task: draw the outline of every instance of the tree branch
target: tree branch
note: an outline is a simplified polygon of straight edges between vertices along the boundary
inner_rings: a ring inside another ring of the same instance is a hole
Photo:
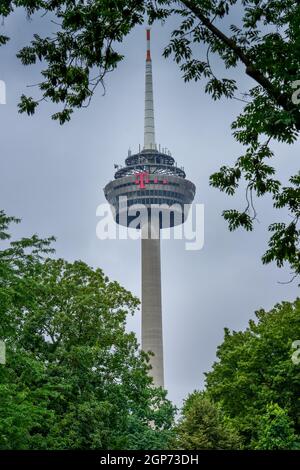
[[[276,103],[286,111],[295,111],[299,112],[299,108],[293,104],[290,97],[285,93],[281,93],[260,70],[258,70],[242,48],[232,39],[227,36],[210,21],[203,13],[200,7],[192,0],[183,0],[182,2],[202,23],[212,34],[220,40],[232,50],[246,67],[246,74],[252,78],[267,91],[268,95],[276,101]],[[300,116],[297,120],[296,125],[297,129],[300,130]]]

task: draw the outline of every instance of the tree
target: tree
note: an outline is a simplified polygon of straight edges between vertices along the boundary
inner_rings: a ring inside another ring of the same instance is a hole
[[[29,238],[24,238],[15,241],[11,241],[11,236],[8,230],[12,223],[19,223],[20,220],[6,215],[4,211],[0,211],[0,237],[3,247],[0,251],[0,338],[14,337],[16,333],[18,319],[9,313],[14,309],[21,309],[24,304],[24,300],[33,287],[34,280],[31,275],[33,270],[45,256],[53,252],[51,245],[55,238],[52,237],[42,240],[36,235]]]
[[[287,414],[288,413],[276,404],[271,404],[267,406],[266,414],[262,418],[259,426],[258,435],[258,440],[255,446],[255,449],[260,450],[281,450],[300,449],[299,438],[295,435],[291,421]]]
[[[140,351],[134,334],[126,332],[126,317],[138,306],[138,300],[116,282],[111,282],[100,269],[93,269],[80,261],[69,263],[61,259],[42,258],[50,250],[49,242],[34,238],[13,242],[0,252],[1,338],[5,340],[7,349],[7,364],[0,367],[0,449],[139,449],[163,449],[171,436],[174,408],[166,398],[166,391],[154,388],[149,373],[148,356]],[[14,219],[6,217],[2,211],[0,222],[1,239],[9,239],[8,226]]]
[[[217,450],[240,449],[240,438],[232,426],[229,419],[223,413],[203,392],[193,392],[185,401],[181,413],[181,417],[179,423],[175,429],[176,438],[174,442],[174,448],[186,450]]]
[[[292,219],[271,224],[269,228],[271,235],[268,249],[262,259],[264,263],[276,262],[278,267],[289,264],[296,278],[300,273],[299,227],[300,213],[300,174],[291,176],[289,185],[284,186],[275,176],[275,168],[269,163],[274,156],[271,146],[272,140],[292,144],[298,139],[300,128],[299,86],[300,3],[296,0],[200,0],[173,1],[169,0],[146,0],[142,1],[122,0],[49,0],[3,0],[0,4],[0,14],[7,17],[16,7],[24,7],[30,17],[40,10],[57,18],[56,25],[57,30],[50,36],[42,37],[36,34],[31,44],[23,48],[17,55],[25,66],[40,61],[46,64],[39,87],[43,95],[39,100],[22,95],[19,107],[20,112],[34,113],[40,101],[47,100],[62,104],[64,108],[51,116],[62,124],[69,120],[74,109],[87,106],[98,84],[104,85],[105,76],[115,69],[123,57],[117,50],[117,46],[136,25],[142,23],[146,14],[151,22],[165,20],[175,16],[181,20],[180,26],[173,31],[171,40],[163,52],[166,57],[172,54],[179,65],[185,81],[194,80],[206,80],[205,90],[215,100],[223,97],[245,101],[244,109],[232,125],[234,138],[245,146],[245,151],[231,168],[225,165],[210,177],[211,184],[232,197],[241,184],[246,184],[245,207],[243,211],[232,209],[222,212],[232,231],[240,227],[252,230],[256,215],[254,196],[260,197],[269,193],[272,197],[274,209],[286,208]],[[219,55],[226,69],[235,68],[242,70],[255,81],[253,87],[236,97],[238,83],[231,77],[220,78],[215,75],[210,58],[211,54]],[[236,24],[228,25],[231,15],[238,18]],[[1,35],[0,44],[6,44],[8,37]],[[206,47],[206,53],[202,51],[201,44]]]
[[[276,446],[276,440],[283,429],[282,439],[277,445],[287,445],[293,435],[293,428],[295,433],[295,440],[300,438],[300,402],[299,391],[300,383],[299,364],[292,360],[293,354],[293,342],[300,337],[300,298],[293,303],[284,302],[275,306],[269,313],[262,310],[256,312],[257,322],[250,320],[248,328],[244,331],[232,332],[226,329],[223,343],[218,347],[217,355],[218,361],[214,363],[211,371],[206,374],[207,392],[211,399],[220,405],[223,411],[231,420],[235,428],[243,438],[243,445],[247,448],[252,448],[256,446]]]

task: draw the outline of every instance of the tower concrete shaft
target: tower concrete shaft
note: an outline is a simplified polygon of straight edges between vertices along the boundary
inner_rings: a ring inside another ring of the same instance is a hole
[[[160,245],[160,231],[159,224],[154,223],[154,219],[150,218],[142,228],[141,244],[142,274],[142,349],[147,352],[150,351],[155,355],[150,357],[150,363],[152,367],[150,374],[153,379],[154,385],[164,387],[163,350],[162,315],[161,286],[161,268]],[[146,29],[147,46],[145,80],[145,106],[144,149],[156,149],[155,138],[154,111],[152,74],[152,66],[150,46],[150,29]]]
[[[160,233],[159,229],[155,235],[148,233],[148,239],[142,228],[141,250],[142,256],[141,264],[142,290],[142,349],[146,352],[150,351],[155,355],[150,357],[150,363],[152,368],[150,371],[155,386],[159,386],[164,387],[163,345],[162,312],[161,285],[161,267],[160,244]],[[155,227],[149,225],[149,232]]]
[[[146,29],[147,39],[147,45],[146,62],[145,85],[145,106],[144,129],[144,149],[156,149],[155,136],[154,113],[153,85],[152,74],[152,66],[150,46],[150,29]]]

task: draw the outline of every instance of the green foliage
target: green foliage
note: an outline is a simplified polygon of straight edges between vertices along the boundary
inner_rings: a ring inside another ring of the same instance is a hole
[[[36,107],[38,106],[38,102],[33,100],[31,97],[27,97],[24,95],[22,95],[21,98],[20,102],[18,105],[19,110],[22,114],[22,112],[26,112],[29,115],[33,115],[35,112]]]
[[[32,65],[39,61],[48,65],[41,73],[44,80],[38,85],[43,95],[41,99],[36,100],[31,97],[22,96],[18,109],[22,113],[33,114],[41,101],[48,100],[62,105],[62,109],[52,115],[53,119],[57,120],[62,124],[69,120],[74,108],[80,108],[88,105],[95,89],[100,84],[104,85],[104,76],[114,70],[123,57],[115,48],[136,24],[143,23],[144,2],[129,0],[103,0],[75,1],[57,0],[53,1],[33,0],[14,0],[1,2],[0,13],[5,17],[19,7],[23,7],[31,18],[37,11],[41,12],[47,23],[49,14],[58,18],[55,22],[56,29],[51,36],[42,37],[38,34],[34,34],[34,38],[29,45],[23,47],[17,54],[23,65]],[[0,44],[6,42],[8,38],[2,37]]]
[[[291,267],[295,276],[300,275],[299,227],[300,215],[299,210],[300,206],[299,201],[295,204],[294,192],[299,193],[299,183],[293,191],[293,187],[281,188],[281,182],[274,178],[275,170],[268,162],[274,155],[270,147],[272,140],[292,144],[298,139],[300,128],[300,107],[292,101],[294,83],[299,78],[300,6],[298,1],[266,1],[246,0],[242,2],[241,26],[231,25],[229,34],[225,17],[233,13],[237,1],[208,1],[204,2],[188,1],[181,2],[181,8],[175,8],[175,2],[161,0],[155,4],[169,7],[168,15],[174,14],[183,18],[180,27],[173,31],[171,40],[163,53],[167,57],[173,53],[175,61],[180,65],[184,80],[206,80],[205,91],[211,94],[213,99],[226,98],[236,98],[246,102],[244,109],[232,125],[233,134],[237,141],[246,147],[245,154],[238,158],[234,167],[224,166],[210,177],[211,185],[232,196],[241,184],[246,186],[246,207],[242,212],[234,209],[224,211],[223,216],[228,223],[230,231],[241,227],[247,230],[253,230],[253,222],[257,216],[254,204],[254,196],[260,197],[268,193],[272,195],[274,208],[286,208],[292,217],[292,222],[275,224],[270,225],[269,230],[272,234],[269,243],[269,248],[262,259],[264,263],[275,261],[280,268],[286,261]],[[236,81],[229,78],[217,78],[210,63],[210,54],[216,54],[222,59],[226,69],[234,68],[241,63],[245,68],[245,73],[256,81],[256,85],[238,97],[235,94],[237,87]],[[198,43],[206,44],[206,52],[201,53]],[[155,20],[157,7],[153,6],[152,16]],[[299,180],[299,174],[291,178],[291,181]]]
[[[262,416],[258,431],[258,440],[254,448],[258,450],[291,450],[300,449],[300,442],[294,432],[291,420],[286,411],[276,404],[271,404],[267,406],[266,414]]]
[[[293,217],[289,224],[283,223],[270,224],[269,231],[273,233],[269,242],[269,248],[263,257],[263,262],[266,263],[271,261],[275,261],[279,267],[283,266],[285,261],[289,262],[296,276],[300,274],[300,253],[299,248],[300,230],[299,226],[300,210],[300,173],[290,178],[291,187],[284,187],[281,192],[276,194],[274,198],[275,201],[274,206],[279,209],[287,206]]]
[[[0,338],[6,342],[7,364],[0,367],[0,449],[161,449],[166,447],[171,435],[174,409],[163,390],[154,388],[148,373],[148,357],[140,351],[134,334],[125,331],[126,317],[137,308],[138,300],[116,282],[111,282],[100,269],[93,269],[80,261],[69,263],[61,259],[44,259],[51,249],[51,239],[41,240],[35,237],[14,241],[10,241],[9,224],[16,221],[0,212],[0,238],[6,246],[0,252]]]
[[[51,243],[54,239],[50,238],[42,240],[35,235],[30,238],[22,238],[21,240],[11,241],[8,230],[11,223],[19,223],[18,219],[6,216],[4,212],[0,210],[0,240],[3,244],[3,248],[0,252],[0,338],[13,337],[16,335],[17,326],[19,319],[15,316],[9,313],[14,309],[19,309],[23,308],[23,300],[32,289],[35,281],[32,276],[32,272],[39,263],[43,256],[52,252]]]
[[[217,450],[240,449],[240,439],[227,417],[223,413],[204,393],[198,392],[193,392],[185,401],[181,412],[182,414],[179,423],[175,428],[176,438],[173,444],[175,449],[192,450]]]
[[[231,332],[226,328],[224,341],[219,347],[217,353],[218,360],[206,377],[208,395],[216,403],[220,405],[224,413],[228,416],[243,440],[243,445],[247,448],[273,448],[291,445],[292,439],[295,445],[300,436],[300,365],[294,364],[292,357],[293,352],[292,343],[300,338],[300,300],[298,299],[293,303],[284,302],[275,306],[269,313],[261,310],[256,313],[257,322],[251,320],[247,329],[243,332]]]
[[[146,0],[142,1],[124,0],[75,0],[71,2],[66,0],[45,1],[41,0],[3,0],[0,4],[0,14],[6,17],[17,7],[24,7],[30,17],[39,11],[47,23],[49,12],[57,18],[56,31],[49,37],[42,37],[36,34],[30,44],[23,47],[17,55],[25,66],[41,61],[47,66],[42,72],[43,81],[39,85],[42,96],[39,100],[22,95],[18,111],[33,114],[41,101],[49,100],[63,107],[51,117],[63,124],[70,120],[74,110],[88,105],[98,84],[104,85],[105,76],[115,69],[123,57],[117,50],[118,45],[135,26],[142,23],[146,14],[150,23],[174,17],[179,21],[179,25],[172,33],[169,44],[164,48],[164,57],[172,56],[181,69],[184,80],[205,80],[205,90],[214,100],[222,98],[237,99],[246,103],[242,112],[232,124],[233,135],[245,148],[244,154],[237,159],[234,166],[224,166],[210,177],[211,185],[232,196],[241,185],[246,187],[246,205],[243,211],[232,209],[224,211],[223,215],[231,231],[240,227],[251,231],[257,215],[254,204],[254,197],[260,197],[269,193],[273,199],[273,208],[285,208],[292,217],[292,223],[280,222],[270,225],[271,236],[268,249],[262,259],[264,263],[275,262],[280,267],[286,263],[290,265],[296,278],[300,273],[299,228],[299,200],[296,205],[293,191],[299,194],[299,182],[283,189],[281,183],[275,176],[275,169],[269,162],[274,156],[270,147],[272,140],[292,144],[298,139],[300,128],[300,106],[291,99],[297,92],[294,85],[300,78],[300,3],[295,0],[242,0],[207,0],[203,1],[187,0],[180,2],[169,0]],[[219,56],[224,65],[224,75],[228,69],[241,67],[254,82],[252,87],[237,96],[238,86],[236,80],[229,76],[217,77],[211,63],[211,55]],[[227,25],[231,17],[238,18],[237,24]],[[0,45],[7,43],[8,37],[0,36]],[[299,180],[299,173],[290,180]]]
[[[292,269],[295,277],[300,274],[300,232],[299,173],[290,179],[291,186],[282,188],[279,180],[274,177],[276,169],[268,163],[274,155],[270,147],[272,140],[292,144],[298,139],[300,128],[300,106],[293,102],[294,85],[300,76],[299,58],[300,54],[300,5],[298,1],[287,0],[269,1],[245,0],[241,3],[234,0],[209,0],[202,2],[187,0],[179,3],[168,0],[160,0],[155,2],[150,2],[150,16],[153,21],[161,16],[166,18],[171,15],[183,18],[180,26],[172,32],[172,37],[164,52],[165,57],[172,55],[182,70],[184,80],[206,80],[205,90],[213,99],[226,98],[234,98],[246,102],[243,111],[232,124],[233,134],[237,141],[246,147],[244,155],[239,157],[234,166],[224,166],[210,177],[211,185],[232,196],[241,185],[246,187],[246,208],[242,211],[232,209],[223,211],[223,216],[228,223],[230,231],[241,227],[247,230],[253,230],[253,222],[257,216],[254,203],[254,197],[260,197],[269,193],[273,199],[273,208],[285,208],[293,219],[288,223],[282,222],[270,225],[271,236],[268,249],[262,259],[263,263],[275,262],[280,267],[287,263]],[[243,66],[246,74],[256,82],[253,87],[237,96],[238,87],[236,81],[229,77],[216,77],[210,59],[212,54],[218,55],[227,69]],[[231,24],[228,32],[228,21],[230,17],[239,17],[239,24]],[[199,42],[207,48],[199,48]]]

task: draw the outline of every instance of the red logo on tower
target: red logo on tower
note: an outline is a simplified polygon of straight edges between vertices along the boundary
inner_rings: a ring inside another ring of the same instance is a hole
[[[140,189],[144,189],[146,183],[149,183],[149,173],[145,172],[140,172],[142,173],[138,173],[134,176],[136,176],[135,184],[139,185]]]
[[[135,178],[135,183],[137,186],[138,184],[140,189],[144,189],[146,184],[152,183],[156,184],[160,183],[161,184],[167,184],[168,182],[165,178],[162,180],[160,182],[156,176],[153,181],[150,181],[149,174],[148,172],[141,172],[135,174],[136,180]]]

